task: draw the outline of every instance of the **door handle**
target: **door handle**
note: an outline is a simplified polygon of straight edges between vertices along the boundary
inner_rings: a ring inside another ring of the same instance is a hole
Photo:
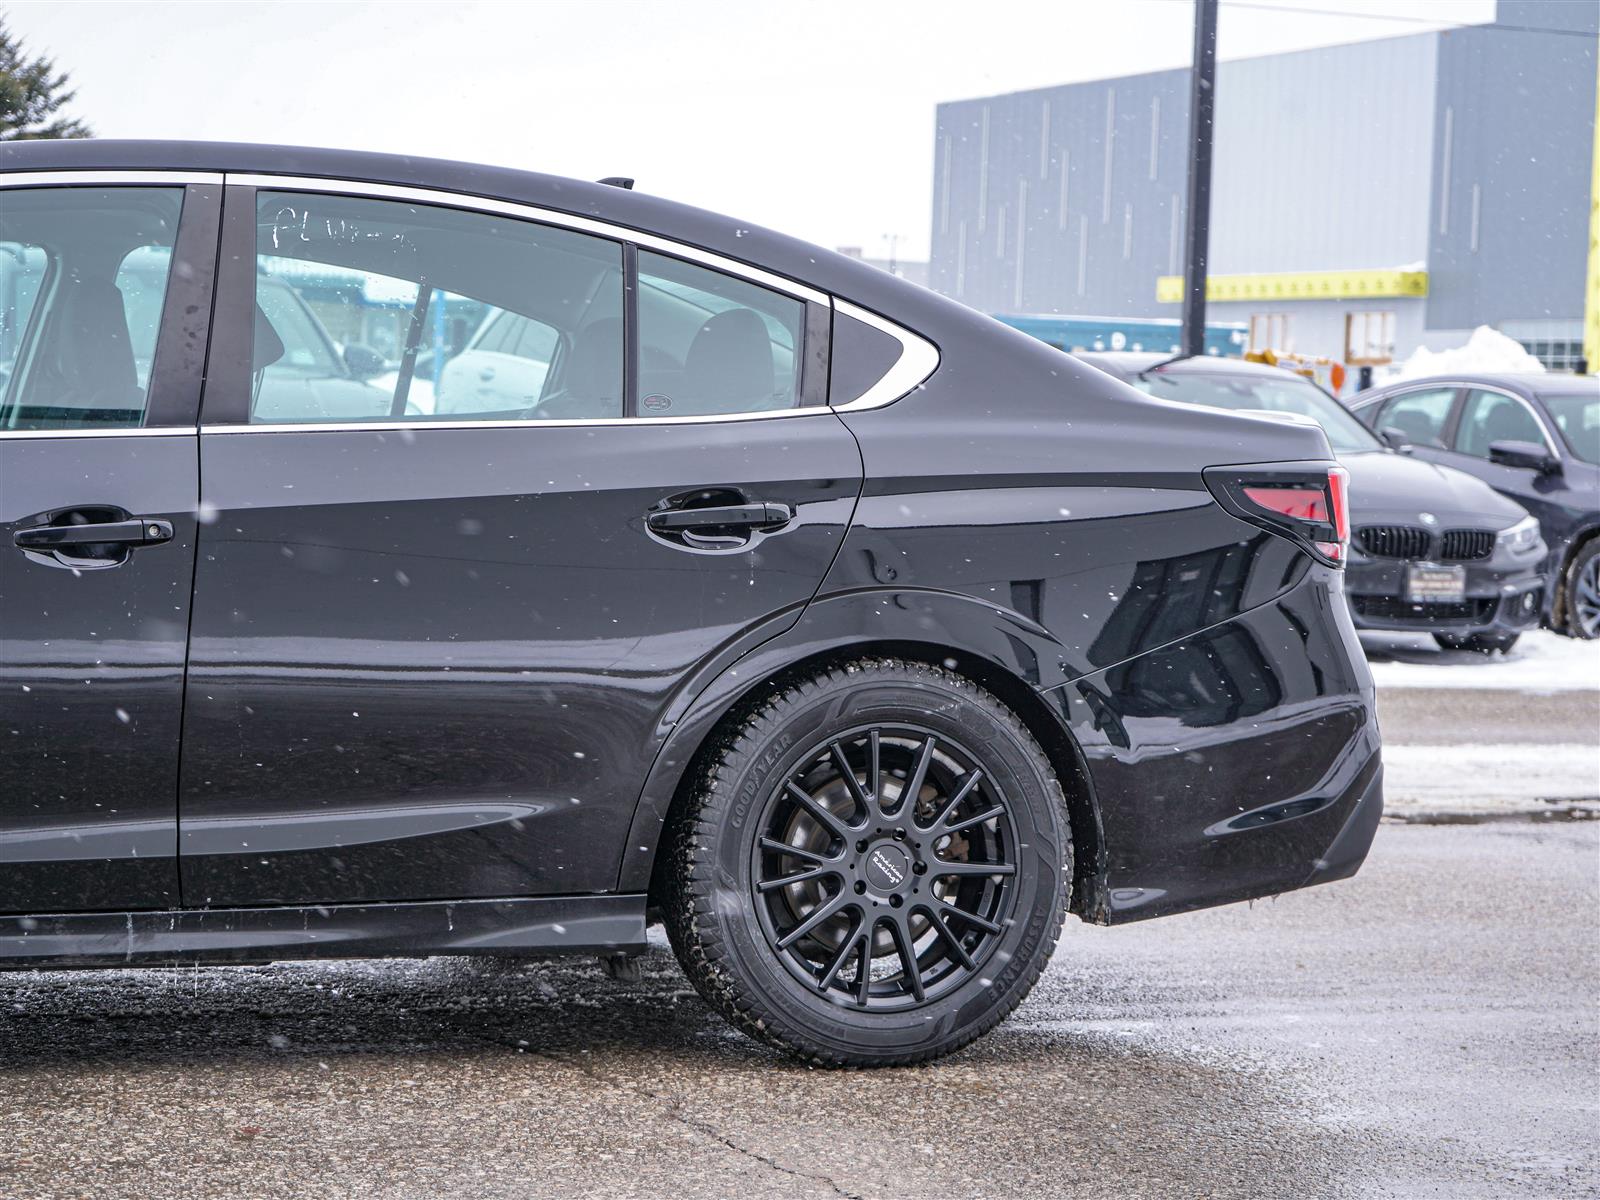
[[[14,536],[14,543],[18,548],[43,551],[84,545],[111,544],[133,547],[161,544],[171,540],[174,529],[167,520],[133,518],[122,521],[40,526],[18,531]]]
[[[782,527],[793,520],[794,508],[784,504],[766,502],[735,505],[667,509],[650,513],[646,518],[646,524],[655,531],[665,533],[679,533],[711,528],[732,528],[752,530],[768,530]]]
[[[126,562],[132,549],[168,543],[174,536],[172,523],[164,519],[128,517],[125,512],[97,508],[93,509],[62,510],[42,515],[47,524],[16,530],[12,543],[35,563],[80,571],[116,567]],[[77,520],[67,523],[62,519],[75,515]]]

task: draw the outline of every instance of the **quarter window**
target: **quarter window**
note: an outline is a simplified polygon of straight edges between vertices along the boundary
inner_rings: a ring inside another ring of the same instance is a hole
[[[750,282],[649,251],[638,254],[639,365],[638,416],[645,418],[760,412],[793,408],[797,403],[805,309],[804,302]]]
[[[1378,424],[1379,428],[1394,428],[1400,430],[1411,443],[1422,446],[1445,448],[1444,429],[1456,396],[1456,389],[1452,387],[1411,390],[1389,401],[1385,406]]]
[[[1455,447],[1459,452],[1488,460],[1491,444],[1502,441],[1515,441],[1544,446],[1546,441],[1539,423],[1523,402],[1503,393],[1475,389],[1469,392],[1455,438]]]
[[[0,428],[26,430],[141,426],[145,421],[151,367],[160,327],[183,194],[180,188],[75,188],[5,189],[0,198]]]
[[[258,195],[256,296],[251,421],[261,423],[389,421],[447,416],[452,420],[618,418],[623,410],[622,250],[619,242],[484,213],[366,198],[264,191]]]

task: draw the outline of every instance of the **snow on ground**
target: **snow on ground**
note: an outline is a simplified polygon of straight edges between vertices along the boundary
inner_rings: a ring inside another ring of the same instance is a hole
[[[1524,634],[1508,655],[1441,650],[1429,635],[1362,633],[1361,637],[1376,684],[1380,689],[1400,687],[1509,690],[1538,693],[1591,690],[1600,692],[1600,640],[1580,641],[1540,630]]]
[[[1600,751],[1595,744],[1487,745],[1465,746],[1386,744],[1383,749],[1386,809],[1394,814],[1547,812],[1570,816],[1574,810],[1593,812],[1600,808]]]
[[[1575,641],[1544,631],[1524,634],[1508,656],[1441,650],[1428,635],[1361,634],[1378,690],[1384,745],[1386,811],[1411,819],[1449,813],[1463,817],[1522,814],[1600,816],[1600,641]]]

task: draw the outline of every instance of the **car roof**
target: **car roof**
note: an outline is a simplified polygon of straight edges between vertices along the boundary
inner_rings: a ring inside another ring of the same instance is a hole
[[[782,275],[893,316],[900,308],[926,313],[931,306],[947,321],[976,313],[866,263],[732,217],[615,186],[518,169],[406,155],[336,149],[241,143],[100,139],[0,141],[0,173],[134,170],[300,176],[423,188],[535,206],[668,238]]]
[[[1600,386],[1600,381],[1592,376],[1581,376],[1552,372],[1462,372],[1407,378],[1375,387],[1350,398],[1349,405],[1356,406],[1387,395],[1399,389],[1432,385],[1489,386],[1511,391],[1526,396],[1585,394]]]
[[[1126,380],[1161,363],[1162,374],[1178,374],[1282,377],[1286,375],[1299,378],[1295,373],[1276,366],[1237,358],[1208,355],[1176,359],[1170,354],[1155,352],[1113,351],[1075,351],[1073,356]]]

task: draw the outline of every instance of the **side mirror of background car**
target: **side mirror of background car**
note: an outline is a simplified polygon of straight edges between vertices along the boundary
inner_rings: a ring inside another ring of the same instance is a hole
[[[1404,431],[1394,426],[1385,426],[1378,430],[1379,436],[1391,449],[1404,453],[1409,453],[1413,447],[1412,441]]]
[[[1534,443],[1515,441],[1496,441],[1489,445],[1489,457],[1491,462],[1508,467],[1530,469],[1542,474],[1554,473],[1560,470],[1559,460],[1550,455],[1545,447]]]
[[[351,343],[343,350],[343,361],[350,372],[356,379],[368,379],[382,374],[389,368],[382,354],[363,344]]]

